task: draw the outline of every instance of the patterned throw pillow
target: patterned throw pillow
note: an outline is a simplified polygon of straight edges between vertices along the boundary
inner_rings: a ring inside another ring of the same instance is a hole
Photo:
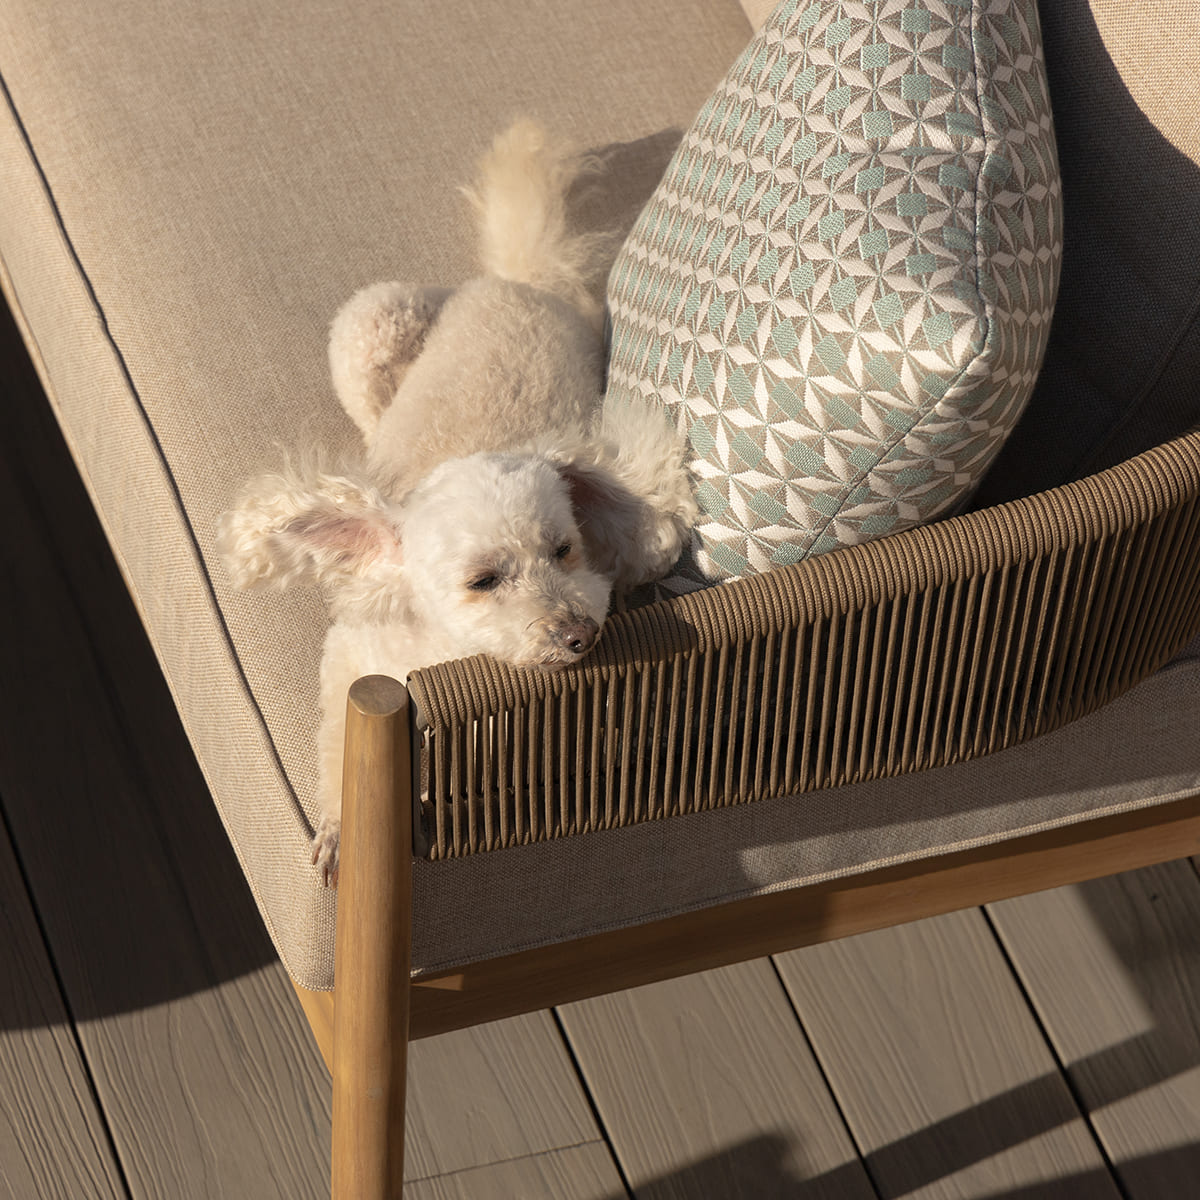
[[[978,483],[1029,397],[1045,348],[1061,260],[1061,196],[1036,7],[1033,0],[786,0],[761,29],[695,120],[617,259],[609,280],[611,396],[657,396],[690,440],[702,514],[691,559],[666,586],[673,591],[757,571],[910,526],[955,509]]]

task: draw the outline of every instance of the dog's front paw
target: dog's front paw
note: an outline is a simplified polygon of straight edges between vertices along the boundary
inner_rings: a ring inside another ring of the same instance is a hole
[[[321,818],[313,839],[311,862],[317,867],[325,887],[337,887],[339,870],[340,833],[341,823],[340,817],[325,814]]]

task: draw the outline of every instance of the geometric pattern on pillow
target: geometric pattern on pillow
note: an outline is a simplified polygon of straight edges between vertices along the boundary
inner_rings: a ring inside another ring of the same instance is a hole
[[[696,118],[622,249],[609,277],[609,395],[658,398],[689,440],[702,513],[690,559],[665,586],[670,592],[769,568],[926,521],[959,505],[977,484],[1028,400],[1045,349],[1062,251],[1060,184],[1036,7],[1030,0],[888,0],[815,4],[786,0],[760,30]]]

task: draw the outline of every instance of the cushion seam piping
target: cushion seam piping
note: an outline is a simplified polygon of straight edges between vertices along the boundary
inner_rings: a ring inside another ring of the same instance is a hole
[[[812,548],[842,514],[852,492],[875,473],[890,453],[921,425],[927,422],[946,396],[962,383],[976,363],[989,356],[989,341],[993,324],[989,314],[987,298],[981,293],[980,282],[982,262],[980,230],[980,219],[982,203],[980,184],[982,161],[974,179],[974,236],[976,264],[974,275],[974,291],[981,305],[980,315],[983,326],[982,349],[963,365],[948,385],[942,397],[933,396],[919,408],[917,417],[908,429],[897,433],[878,453],[874,464],[858,473],[840,492],[837,509],[808,537],[809,555]],[[980,59],[975,39],[975,24],[979,11],[977,3],[972,3],[969,28],[971,38],[976,107],[982,120],[982,109],[980,105],[981,89],[979,74]],[[985,126],[984,145],[984,157],[989,149]]]

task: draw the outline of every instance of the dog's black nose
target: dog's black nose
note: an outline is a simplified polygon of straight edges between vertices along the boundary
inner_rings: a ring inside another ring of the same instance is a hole
[[[596,642],[599,632],[599,626],[594,620],[586,617],[580,620],[571,621],[560,626],[555,630],[555,638],[572,654],[581,655],[588,651]]]

